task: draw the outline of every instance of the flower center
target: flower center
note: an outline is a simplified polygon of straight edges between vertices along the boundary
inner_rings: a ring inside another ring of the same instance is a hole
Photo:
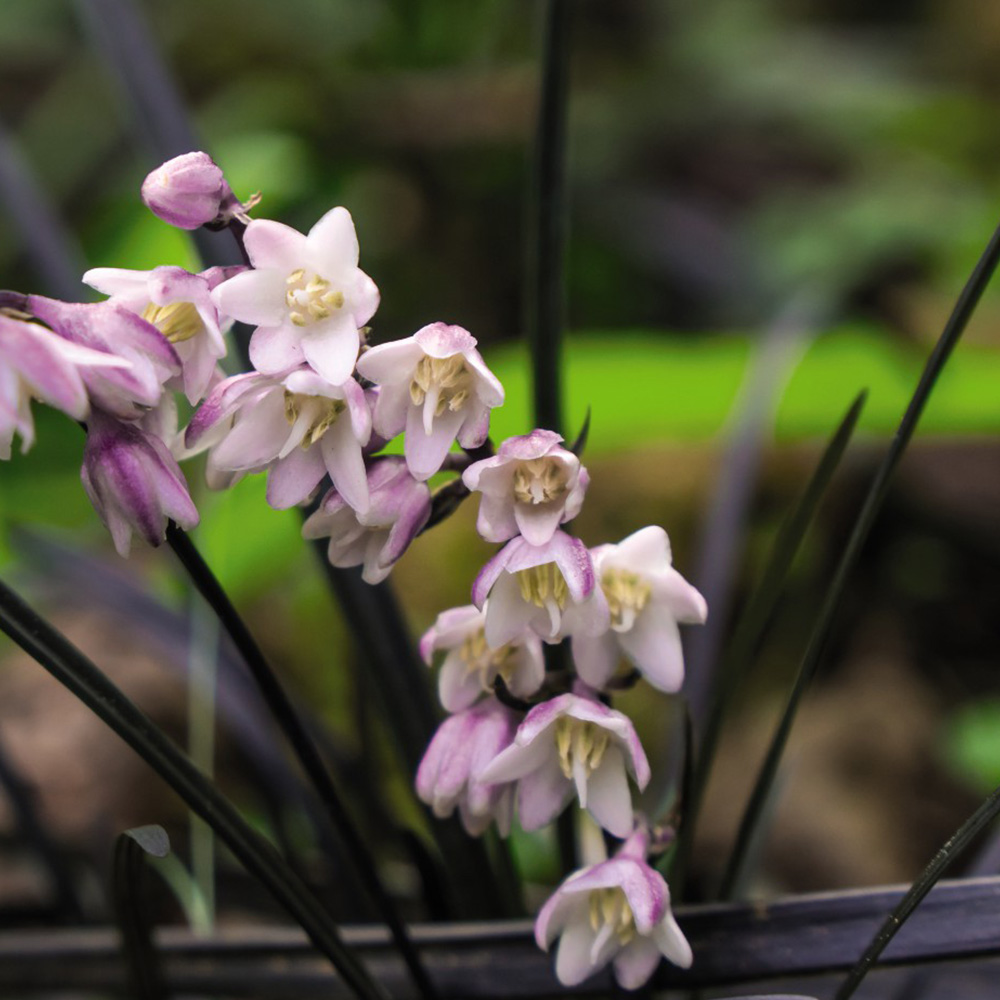
[[[636,618],[646,605],[651,593],[651,584],[639,575],[615,568],[604,571],[601,580],[601,585],[608,603],[611,619],[611,627],[619,632],[629,631],[633,626]]]
[[[597,933],[606,927],[618,936],[619,943],[623,946],[629,943],[636,935],[634,915],[622,889],[618,887],[592,890],[589,899],[589,911],[591,928]]]
[[[342,400],[296,393],[285,390],[284,395],[285,417],[289,424],[293,426],[299,425],[303,428],[302,447],[309,448],[319,440],[336,421],[339,416],[346,408],[346,403]]]
[[[468,674],[479,674],[482,686],[485,691],[492,691],[493,680],[499,675],[509,685],[514,667],[514,649],[509,643],[495,650],[489,648],[486,642],[484,629],[480,628],[465,639],[459,650],[459,655]]]
[[[561,499],[567,493],[568,470],[564,464],[552,458],[545,457],[518,462],[513,479],[513,490],[516,502],[535,505]]]
[[[554,562],[552,562],[516,572],[522,598],[540,608],[547,608],[553,601],[560,611],[565,608],[568,596],[568,586],[562,573]]]
[[[140,316],[157,328],[171,344],[189,340],[204,331],[204,325],[193,303],[189,302],[177,302],[159,306],[150,302]]]
[[[561,716],[555,724],[555,736],[561,770],[566,779],[576,779],[578,770],[585,780],[599,767],[610,741],[610,733],[604,727],[568,716]]]
[[[343,292],[332,288],[329,280],[314,273],[308,274],[304,269],[299,268],[289,274],[286,280],[286,302],[290,311],[290,320],[296,326],[303,327],[330,317],[334,311],[343,307],[345,300]]]
[[[442,359],[425,356],[418,362],[410,386],[410,398],[415,405],[424,405],[426,410],[429,400],[434,416],[440,416],[446,408],[455,411],[461,408],[468,398],[472,380],[471,374],[465,366],[464,358],[460,353]]]

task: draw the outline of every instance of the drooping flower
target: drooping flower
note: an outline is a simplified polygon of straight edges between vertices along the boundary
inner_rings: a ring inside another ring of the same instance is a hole
[[[649,526],[634,533],[616,545],[605,545],[592,550],[596,574],[610,609],[611,628],[603,634],[579,634],[573,636],[573,655],[579,675],[593,687],[603,687],[614,672],[621,654],[625,655],[654,687],[665,692],[679,691],[684,675],[682,650],[678,623],[704,623],[707,617],[707,605],[702,595],[673,568],[669,540],[665,531],[657,526]]]
[[[482,780],[483,769],[510,743],[517,725],[517,715],[492,697],[449,717],[437,729],[418,768],[416,786],[418,797],[432,808],[436,817],[445,818],[458,808],[465,829],[473,837],[482,834],[494,818],[502,835],[509,834],[513,809],[513,786]]]
[[[360,329],[370,320],[378,305],[380,295],[373,281],[358,268],[359,250],[354,224],[347,210],[339,206],[327,212],[306,235],[272,220],[253,220],[246,229],[243,244],[254,267],[220,284],[212,293],[214,303],[224,314],[257,327],[250,341],[250,359],[256,369],[265,374],[279,374],[305,362],[333,385],[342,385],[352,374],[360,345]]]
[[[111,297],[109,301],[120,305],[149,322],[173,345],[183,367],[179,385],[168,383],[168,387],[182,389],[191,403],[195,404],[203,398],[212,380],[217,363],[227,353],[223,332],[232,320],[221,316],[211,297],[212,289],[245,268],[212,268],[199,274],[192,274],[179,267],[162,266],[148,271],[107,268],[91,269],[82,276],[85,283]]]
[[[689,968],[693,959],[691,948],[671,912],[669,889],[663,877],[646,862],[647,837],[643,830],[636,830],[611,859],[576,872],[566,879],[542,908],[534,924],[537,945],[547,952],[555,939],[560,938],[556,960],[556,975],[564,986],[575,986],[612,962],[616,980],[624,989],[636,990],[648,981],[663,956],[678,967]]]
[[[158,546],[164,539],[168,521],[172,520],[186,530],[197,525],[199,517],[179,467],[164,442],[135,423],[121,421],[94,408],[87,421],[87,434],[81,478],[85,491],[112,536],[117,551],[124,557],[129,554],[133,532],[138,532],[151,546]]]
[[[579,513],[590,477],[575,454],[561,446],[562,436],[549,430],[537,429],[527,435],[509,438],[502,443],[496,455],[471,464],[463,474],[463,481],[470,490],[482,492],[477,524],[478,533],[487,541],[502,542],[521,534],[532,545],[538,546],[547,543],[560,524],[569,521]]]
[[[622,713],[609,708],[578,686],[577,692],[564,694],[533,707],[518,728],[513,743],[485,768],[481,779],[488,782],[516,782],[519,820],[525,830],[539,829],[554,819],[576,793],[580,806],[588,811],[597,823],[617,837],[626,837],[633,828],[633,813],[626,771],[630,773],[641,791],[651,778],[648,761],[630,720]]]
[[[529,633],[497,649],[490,649],[485,640],[485,615],[472,605],[445,610],[421,639],[420,649],[425,662],[431,665],[435,651],[444,650],[446,655],[439,674],[439,696],[442,704],[448,712],[459,712],[469,707],[485,692],[492,692],[495,678],[501,677],[510,693],[519,698],[526,698],[538,691],[544,681],[545,668],[541,645],[537,637]]]
[[[27,452],[34,442],[34,425],[30,403],[35,396],[77,420],[85,419],[89,411],[89,400],[83,373],[106,368],[126,369],[130,363],[122,358],[80,346],[64,339],[42,326],[0,314],[0,459],[9,459],[15,432],[20,436],[22,453]]]
[[[206,153],[197,151],[178,156],[160,165],[147,176],[142,185],[141,196],[144,203],[157,217],[173,226],[191,231],[216,219],[231,193],[222,171]]]
[[[601,589],[597,587],[590,555],[582,541],[557,530],[548,542],[541,546],[533,546],[523,537],[514,538],[482,568],[473,586],[472,598],[477,607],[484,608],[487,600],[485,632],[486,641],[491,648],[497,648],[530,630],[550,643],[576,633],[597,634],[607,630],[609,622],[608,608]]]
[[[431,508],[430,489],[410,475],[402,458],[390,456],[376,460],[368,469],[367,482],[370,499],[369,507],[363,513],[353,509],[334,488],[327,493],[318,509],[303,523],[303,537],[311,539],[330,536],[328,557],[332,565],[343,568],[363,565],[362,578],[369,584],[379,583],[387,577],[392,567],[429,519]]]
[[[147,408],[156,406],[162,394],[164,383],[181,372],[181,361],[173,347],[156,327],[122,306],[110,301],[91,304],[65,302],[31,294],[27,299],[27,310],[61,337],[76,344],[122,358],[129,362],[128,367],[108,367],[80,369],[94,406],[121,419],[137,419]]]
[[[409,469],[416,478],[425,480],[439,470],[449,449],[456,438],[463,448],[476,448],[484,443],[488,434],[490,409],[504,403],[503,387],[487,367],[476,347],[477,340],[463,328],[438,322],[424,327],[411,337],[377,346],[364,353],[358,362],[358,373],[382,387],[373,416],[375,429],[384,438],[392,438],[405,429],[404,449]]]
[[[371,433],[371,415],[361,386],[351,378],[335,387],[304,366],[282,377],[248,373],[230,378],[215,387],[193,418],[185,436],[188,447],[196,450],[200,442],[209,448],[209,468],[213,472],[238,473],[268,471],[267,500],[272,507],[283,509],[305,502],[328,472],[340,497],[355,509],[364,510],[370,503],[362,449]]]

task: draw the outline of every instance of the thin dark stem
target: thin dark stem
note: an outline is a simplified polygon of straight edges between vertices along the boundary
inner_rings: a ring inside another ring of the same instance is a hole
[[[531,205],[529,219],[528,300],[528,338],[533,361],[533,395],[536,426],[561,432],[563,423],[561,352],[565,306],[564,264],[567,211],[566,182],[566,148],[569,77],[569,34],[572,0],[548,0],[545,6],[545,29],[541,78],[541,93],[532,171]]]
[[[940,849],[932,860],[886,919],[858,962],[852,969],[835,995],[834,1000],[848,1000],[887,946],[920,903],[940,879],[948,867],[966,848],[972,840],[1000,814],[1000,787],[998,787]]]
[[[263,697],[323,804],[331,825],[344,847],[364,888],[388,925],[422,997],[433,998],[435,993],[417,952],[391,898],[381,882],[373,859],[361,835],[355,826],[317,749],[283,687],[240,616],[191,539],[172,523],[167,532],[168,543],[188,573],[197,590],[213,610],[243,658]]]
[[[746,850],[752,842],[792,726],[799,703],[815,674],[824,651],[849,578],[887,493],[890,480],[914,432],[938,377],[964,330],[1000,260],[1000,227],[998,227],[973,270],[925,366],[918,384],[889,448],[872,482],[817,619],[784,712],[775,732],[741,822],[735,846],[723,879],[721,898],[727,898],[740,877]]]
[[[386,1000],[383,989],[371,978],[361,962],[343,942],[336,927],[320,903],[273,847],[249,826],[234,807],[159,728],[124,695],[90,660],[0,581],[0,628],[135,750],[153,768],[195,813],[205,820],[249,873],[256,877],[303,928],[318,949],[330,960],[352,991],[365,1000]]]

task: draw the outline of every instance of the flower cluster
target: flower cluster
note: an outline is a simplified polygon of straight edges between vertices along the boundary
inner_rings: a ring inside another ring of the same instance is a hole
[[[37,296],[0,293],[0,457],[9,458],[15,432],[25,450],[33,443],[32,397],[56,407],[86,426],[82,484],[121,552],[127,555],[134,533],[156,546],[171,522],[188,529],[199,520],[178,460],[204,452],[208,487],[224,489],[249,473],[266,473],[268,504],[277,509],[313,504],[301,530],[306,538],[328,538],[332,565],[361,568],[364,581],[380,583],[433,514],[429,479],[444,468],[459,476],[444,488],[459,498],[479,493],[477,528],[483,539],[502,546],[475,578],[469,605],[444,611],[422,639],[421,653],[429,665],[441,654],[439,697],[449,716],[434,735],[416,775],[417,794],[441,818],[457,810],[469,834],[481,834],[493,823],[507,836],[515,818],[527,832],[549,825],[572,801],[621,846],[615,854],[569,876],[539,913],[535,935],[544,949],[560,936],[555,972],[568,985],[611,963],[622,986],[635,989],[649,978],[661,956],[686,967],[692,954],[670,911],[668,885],[648,863],[651,828],[632,801],[650,782],[650,767],[631,719],[611,706],[614,690],[641,677],[659,691],[678,692],[684,676],[679,624],[705,622],[705,600],[673,567],[669,542],[662,527],[644,527],[619,543],[590,548],[563,528],[579,514],[590,481],[587,471],[559,434],[541,428],[493,446],[489,439],[490,411],[504,402],[504,389],[480,356],[474,336],[457,326],[435,321],[407,337],[370,347],[366,339],[381,296],[360,266],[357,235],[348,210],[333,207],[305,235],[273,220],[251,218],[207,155],[193,152],[162,165],[143,184],[143,200],[161,219],[181,228],[230,227],[240,240],[248,266],[191,273],[172,266],[140,272],[98,267],[83,280],[109,298],[97,304],[68,303]],[[219,364],[227,354],[226,331],[236,321],[251,325],[248,371],[228,377]],[[568,641],[572,655],[559,669],[547,669],[545,648]],[[179,431],[177,394],[195,411],[185,429]],[[402,433],[403,456],[383,454],[385,444]]]

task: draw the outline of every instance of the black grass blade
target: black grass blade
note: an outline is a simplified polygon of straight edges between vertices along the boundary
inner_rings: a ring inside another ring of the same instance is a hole
[[[735,847],[723,878],[722,899],[726,897],[739,878],[744,850],[751,841],[765,804],[802,697],[814,677],[823,653],[848,580],[887,493],[891,478],[911,439],[938,377],[964,330],[1000,260],[1000,227],[997,228],[973,270],[924,368],[919,381],[890,446],[873,479],[817,618],[784,712],[777,726],[742,819]]]
[[[0,629],[66,687],[139,754],[213,830],[245,868],[263,884],[294,919],[298,921],[318,949],[329,959],[355,995],[364,1000],[386,1000],[383,992],[350,949],[345,946],[335,925],[315,897],[277,852],[244,821],[232,804],[199,772],[181,750],[88,659],[60,633],[22,601],[13,591],[0,581]]]
[[[887,917],[861,958],[851,970],[835,995],[834,1000],[849,1000],[879,957],[921,902],[941,878],[950,864],[955,861],[968,846],[1000,813],[1000,787],[998,787],[940,849],[930,863]]]
[[[116,841],[113,868],[113,886],[114,908],[119,928],[129,981],[130,995],[140,1000],[165,1000],[169,995],[164,983],[158,955],[152,939],[152,927],[145,903],[146,855],[161,858],[166,857],[170,850],[169,839],[164,828],[154,825],[131,829],[120,834]]]
[[[382,884],[374,861],[361,834],[356,827],[317,748],[284,689],[247,627],[189,536],[171,522],[167,532],[167,540],[200,594],[212,609],[244,660],[269,708],[322,802],[327,816],[363,886],[391,931],[421,995],[427,1000],[434,997],[434,990],[392,899]]]
[[[761,578],[742,614],[720,661],[709,713],[698,750],[690,800],[685,803],[684,834],[680,840],[673,871],[682,875],[689,857],[700,809],[710,775],[724,719],[741,675],[749,666],[755,650],[773,614],[785,585],[791,566],[852,437],[868,394],[864,391],[857,396],[828,443],[797,504],[779,531]]]
[[[561,357],[565,304],[564,266],[567,219],[566,168],[567,114],[569,83],[569,37],[573,0],[546,0],[544,17],[545,21],[541,75],[541,90],[532,167],[529,215],[529,248],[527,265],[528,305],[527,328],[533,375],[533,409],[536,426],[561,432],[563,415]]]
[[[576,438],[570,446],[569,450],[573,452],[578,458],[582,456],[588,440],[591,423],[591,407],[588,405],[583,423]]]

